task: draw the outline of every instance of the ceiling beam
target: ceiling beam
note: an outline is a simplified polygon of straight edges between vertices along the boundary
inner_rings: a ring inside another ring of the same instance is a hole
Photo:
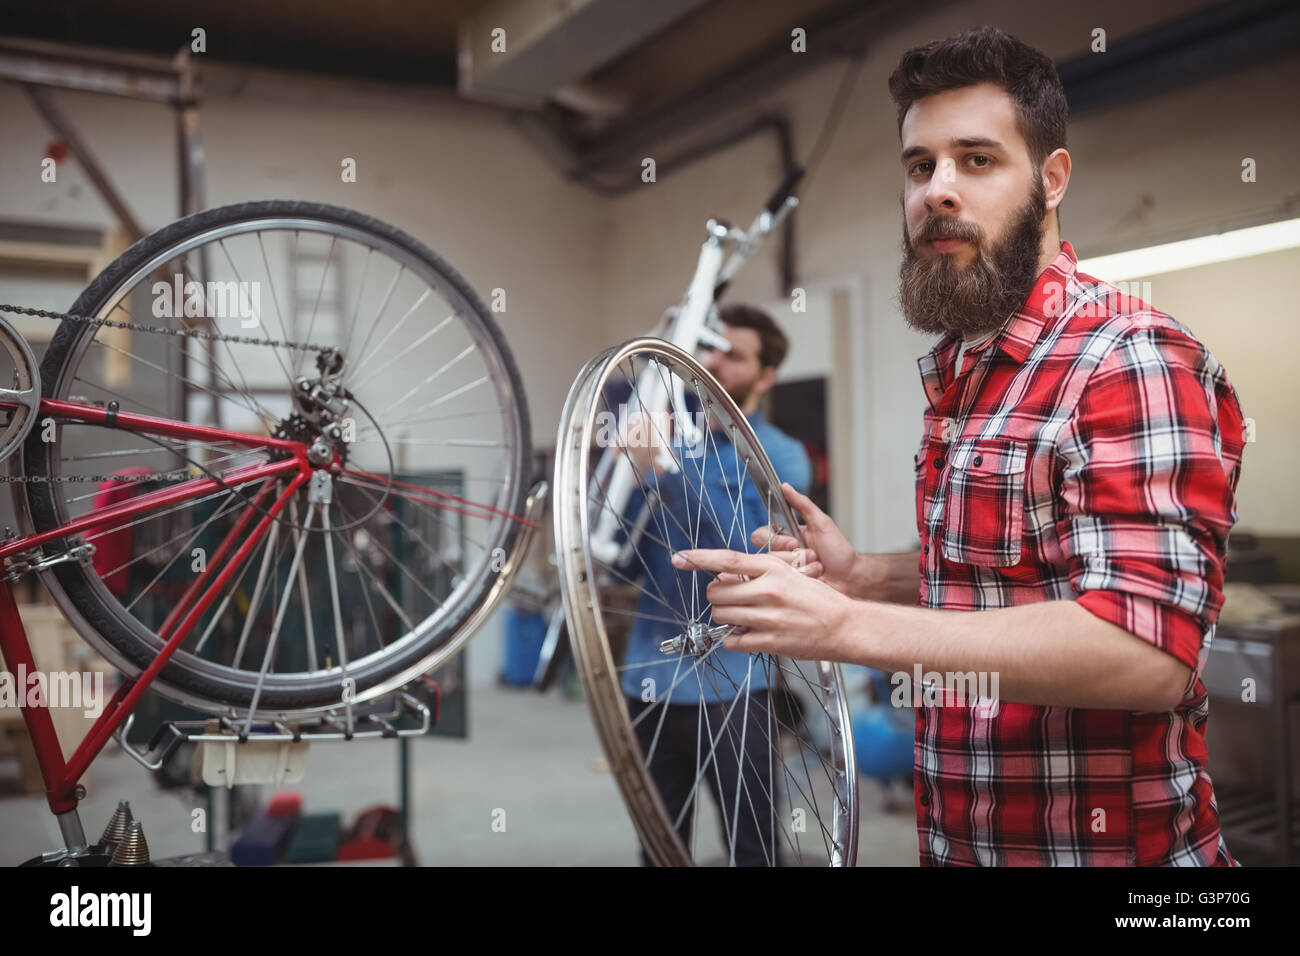
[[[175,103],[181,99],[181,70],[174,60],[155,56],[107,51],[93,47],[0,36],[0,79],[19,83],[121,96],[164,103]]]
[[[752,103],[809,70],[825,65],[825,57],[791,55],[788,35],[782,34],[735,66],[715,76],[706,89],[695,90],[658,109],[622,116],[595,137],[577,145],[583,169],[595,171],[624,164],[631,158],[640,158],[655,144],[704,124],[714,123],[729,111]],[[819,41],[819,50],[828,56],[859,57],[876,37],[915,15],[915,7],[906,0],[879,0],[864,7],[860,0],[853,0],[829,8],[807,24],[808,36]]]
[[[557,91],[573,84],[702,5],[705,0],[661,0],[634,4],[621,0],[570,0],[566,3],[542,4],[532,0],[494,0],[462,22],[458,47],[458,87],[461,95],[532,109],[543,107]]]

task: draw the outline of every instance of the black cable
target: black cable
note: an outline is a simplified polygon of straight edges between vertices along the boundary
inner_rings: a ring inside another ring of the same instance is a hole
[[[817,139],[805,165],[804,187],[805,191],[832,140],[839,126],[855,81],[863,65],[865,57],[861,52],[850,59]]]

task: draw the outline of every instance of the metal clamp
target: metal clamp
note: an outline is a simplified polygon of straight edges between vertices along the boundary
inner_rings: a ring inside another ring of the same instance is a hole
[[[138,749],[127,740],[135,715],[129,715],[114,735],[124,750],[150,772],[159,770],[171,757],[183,742],[222,741],[296,742],[322,740],[349,740],[369,738],[401,738],[426,734],[432,727],[433,715],[429,705],[409,692],[403,691],[395,695],[392,709],[359,714],[354,722],[365,729],[351,730],[336,712],[325,713],[314,719],[291,726],[280,720],[271,719],[261,722],[275,730],[268,732],[243,733],[242,718],[217,717],[218,732],[211,731],[208,720],[169,721],[161,724],[144,750]],[[402,717],[411,717],[419,721],[416,726],[398,728],[397,723]]]
[[[145,752],[138,750],[129,743],[128,736],[136,715],[132,712],[114,733],[115,738],[121,746],[130,756],[147,769],[151,771],[159,770],[188,736],[180,731],[175,724],[170,722],[162,724],[149,742],[148,751],[158,753],[157,758],[151,760]],[[171,738],[159,748],[161,739],[165,733],[172,733]]]
[[[92,558],[96,549],[94,544],[85,543],[71,548],[65,552],[47,557],[40,550],[25,551],[6,560],[7,573],[3,578],[8,582],[14,582],[26,573],[43,571],[55,565],[71,561],[87,562]]]

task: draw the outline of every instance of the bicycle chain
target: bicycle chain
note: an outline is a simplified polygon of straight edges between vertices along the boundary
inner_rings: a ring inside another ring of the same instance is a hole
[[[293,350],[326,353],[335,351],[332,347],[305,343],[299,343],[248,336],[231,335],[200,329],[176,329],[107,319],[41,309],[0,304],[0,312],[47,318],[61,321],[68,320],[88,325],[214,341],[222,341],[240,344],[262,345]]]
[[[326,354],[336,351],[332,347],[239,335],[231,335],[200,329],[176,329],[47,310],[0,303],[0,312],[46,318],[61,321],[71,321],[91,326],[184,337],[207,341],[223,341],[238,344],[260,345]],[[100,481],[142,482],[149,481],[182,480],[176,472],[140,475],[104,476],[67,475],[50,478],[26,476],[0,476],[0,483]]]
[[[170,472],[149,473],[136,475],[64,475],[48,476],[0,475],[0,484],[21,483],[54,483],[99,482],[140,483],[155,481],[186,481],[196,476],[186,471],[178,470]]]

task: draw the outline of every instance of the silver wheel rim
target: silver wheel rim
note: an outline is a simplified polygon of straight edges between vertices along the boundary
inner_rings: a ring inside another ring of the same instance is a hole
[[[768,515],[799,536],[793,515],[779,492],[778,480],[748,421],[722,389],[689,354],[661,339],[642,338],[608,350],[589,362],[577,376],[562,411],[557,439],[553,505],[561,586],[575,660],[599,736],[642,845],[658,865],[695,865],[696,855],[676,831],[682,817],[672,818],[655,784],[629,711],[621,673],[633,664],[616,662],[609,638],[605,601],[611,569],[592,554],[591,535],[600,493],[592,489],[593,436],[608,384],[633,371],[638,360],[659,365],[711,398],[720,425],[732,431],[733,449],[746,455],[744,479],[777,491]],[[856,777],[848,708],[838,665],[806,662],[793,668],[799,674],[812,665],[821,694],[818,704],[830,740],[806,780],[823,786],[828,799],[797,808],[792,800],[772,800],[772,813],[757,814],[746,783],[723,795],[721,815],[726,862],[734,862],[737,824],[744,821],[739,799],[743,795],[755,820],[761,815],[778,824],[764,846],[779,846],[783,864],[853,865],[856,861],[857,815]],[[703,772],[711,768],[707,751],[696,749],[696,784],[687,805],[698,815]],[[803,734],[777,721],[777,737],[786,744],[782,770],[789,770],[788,738]],[[722,731],[736,743],[732,725],[720,728],[713,747],[726,746]],[[786,774],[774,771],[766,779],[784,781],[787,794],[801,788],[791,786]],[[806,762],[813,741],[807,737],[795,747]],[[807,824],[801,833],[791,812],[803,808]],[[772,672],[791,678],[782,668],[795,662],[772,659],[777,665]],[[701,838],[699,821],[692,828],[692,844]],[[640,718],[652,717],[657,701]],[[733,801],[732,812],[724,808],[728,799]],[[764,851],[768,863],[776,856]]]

